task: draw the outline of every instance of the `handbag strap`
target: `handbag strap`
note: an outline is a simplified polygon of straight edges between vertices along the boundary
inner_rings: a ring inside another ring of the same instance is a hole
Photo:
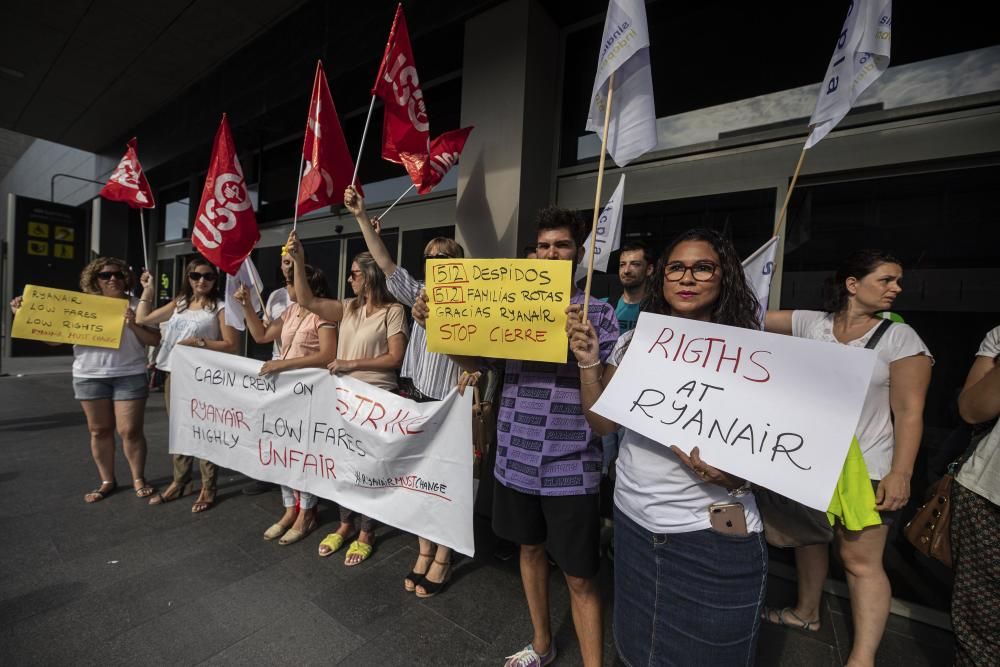
[[[878,343],[888,329],[893,323],[891,320],[883,320],[878,326],[865,345],[865,349],[875,349]]]

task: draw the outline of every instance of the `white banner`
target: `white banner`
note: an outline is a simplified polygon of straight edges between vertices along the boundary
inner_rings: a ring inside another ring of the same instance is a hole
[[[747,281],[757,297],[758,302],[761,328],[763,328],[765,314],[768,308],[769,296],[774,269],[775,260],[779,237],[775,236],[771,239],[749,257],[744,260],[742,264]]]
[[[245,330],[245,317],[243,306],[233,298],[240,283],[245,285],[250,295],[250,303],[257,313],[263,310],[257,290],[261,288],[262,284],[259,274],[251,259],[247,257],[241,265],[236,275],[232,276],[227,276],[225,294],[225,320],[227,324],[241,331]]]
[[[471,434],[471,391],[461,398],[454,390],[441,402],[417,403],[346,376],[332,376],[323,369],[295,370],[259,377],[260,361],[178,345],[171,355],[170,452],[203,458],[256,479],[281,484],[324,497],[383,522],[472,556],[474,552],[473,523],[473,458]]]
[[[805,149],[809,149],[823,139],[848,113],[864,90],[883,74],[889,65],[890,56],[892,15],[891,0],[852,0],[825,76],[821,84],[816,107],[809,123],[812,130],[805,144]]]
[[[614,89],[606,148],[618,166],[624,166],[657,145],[656,120],[649,52],[649,41],[644,0],[611,0],[606,17],[586,129],[602,135],[608,94],[608,78],[615,72]]]
[[[597,223],[597,234],[595,245],[594,269],[607,272],[610,253],[620,246],[621,238],[621,227],[625,177],[623,173],[614,192],[603,209]],[[574,281],[578,281],[586,276],[588,268],[592,232],[584,243],[585,252],[581,261],[577,267]]]
[[[876,359],[872,350],[642,312],[626,355],[593,411],[666,446],[675,445],[688,453],[697,445],[705,462],[817,509],[827,510],[857,424]]]

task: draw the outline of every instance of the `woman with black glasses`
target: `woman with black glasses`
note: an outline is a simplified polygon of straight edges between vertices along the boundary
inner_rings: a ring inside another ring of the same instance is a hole
[[[119,349],[74,345],[73,382],[75,398],[79,400],[86,416],[90,437],[91,452],[101,480],[100,487],[84,495],[85,502],[92,503],[102,500],[117,488],[115,473],[115,430],[120,435],[124,454],[128,462],[136,495],[142,499],[155,492],[146,482],[144,476],[147,445],[144,433],[144,413],[148,390],[146,371],[146,347],[158,343],[159,333],[136,324],[135,312],[138,302],[130,295],[136,279],[124,261],[116,258],[100,257],[89,263],[80,274],[80,288],[84,293],[129,300]],[[16,313],[22,303],[20,295],[11,301],[11,309]]]
[[[203,258],[197,257],[189,262],[186,269],[186,278],[180,291],[168,304],[150,312],[155,290],[152,277],[148,272],[143,273],[141,280],[143,290],[135,320],[144,325],[164,324],[161,328],[163,338],[156,361],[156,367],[168,374],[164,386],[164,393],[168,414],[170,407],[170,357],[175,345],[190,345],[221,352],[236,353],[240,339],[235,330],[225,323],[223,303],[218,274],[213,265]],[[193,489],[192,468],[194,457],[186,455],[173,455],[173,480],[166,490],[149,499],[151,506],[166,503],[189,493]],[[191,510],[196,513],[210,509],[215,502],[217,466],[209,461],[199,459],[202,481],[201,491]]]

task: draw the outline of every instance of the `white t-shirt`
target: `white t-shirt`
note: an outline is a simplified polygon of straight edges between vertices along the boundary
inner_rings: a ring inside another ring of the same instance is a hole
[[[1000,423],[993,428],[992,432],[981,441],[967,461],[962,466],[956,476],[956,481],[966,488],[982,496],[996,505],[1000,505]],[[1000,353],[1000,325],[987,333],[976,356],[980,356],[995,359]]]
[[[126,325],[123,329],[120,347],[116,349],[79,345],[73,345],[74,359],[72,373],[74,378],[93,378],[124,377],[134,375],[145,374],[147,365],[146,346],[141,342],[131,328]],[[137,309],[139,301],[135,298],[131,298],[128,303],[133,310]]]
[[[216,309],[208,311],[204,309],[194,310],[186,308],[181,311],[176,311],[161,327],[162,336],[160,348],[156,361],[156,367],[160,370],[169,372],[169,357],[175,345],[180,341],[188,338],[199,337],[211,340],[218,340],[222,337],[218,316],[224,310],[221,299]]]
[[[880,480],[890,472],[894,448],[894,436],[890,400],[890,364],[900,359],[918,355],[927,355],[933,364],[934,360],[925,344],[912,327],[902,323],[894,323],[886,331],[875,347],[877,358],[874,370],[855,432],[871,479]],[[842,345],[833,334],[833,314],[821,311],[795,310],[792,317],[793,335]],[[864,348],[881,322],[877,322],[861,337],[845,344],[850,346]]]
[[[752,493],[736,498],[730,496],[725,488],[703,481],[677,458],[667,445],[659,443],[629,429],[624,429],[619,448],[614,499],[616,505],[625,515],[650,532],[661,534],[692,532],[710,528],[709,506],[716,503],[740,502],[744,505],[747,527],[749,532],[761,532],[762,522]],[[622,334],[608,359],[608,363],[617,366],[635,330]]]
[[[283,287],[273,291],[268,298],[265,307],[265,312],[271,323],[278,320],[290,304],[290,300],[287,289]],[[280,339],[275,339],[272,352],[272,359],[281,359],[281,352]]]

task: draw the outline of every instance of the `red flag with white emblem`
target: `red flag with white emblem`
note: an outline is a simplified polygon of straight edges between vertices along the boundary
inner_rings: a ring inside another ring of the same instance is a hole
[[[298,214],[302,215],[322,207],[341,204],[343,200],[343,193],[352,180],[354,167],[331,95],[321,61],[318,61],[306,127],[303,149],[304,167],[298,199]],[[355,183],[356,189],[362,194],[360,184]]]
[[[211,159],[192,235],[192,242],[205,258],[230,275],[235,275],[260,238],[254,212],[228,122],[224,113],[214,141]]]
[[[384,102],[383,148],[382,155],[384,159],[403,164],[414,183],[420,183],[422,167],[430,152],[429,120],[415,64],[407,27],[401,4],[399,3],[379,70],[372,91]]]
[[[138,159],[136,149],[137,141],[134,136],[127,144],[127,149],[116,169],[111,175],[108,182],[99,193],[100,196],[113,201],[122,201],[134,208],[154,208],[155,204],[151,190]]]
[[[447,173],[458,161],[467,139],[474,127],[471,126],[447,132],[434,139],[430,146],[430,154],[429,159],[425,160],[421,170],[422,177],[418,185],[418,193],[422,195],[430,192],[444,177]]]

